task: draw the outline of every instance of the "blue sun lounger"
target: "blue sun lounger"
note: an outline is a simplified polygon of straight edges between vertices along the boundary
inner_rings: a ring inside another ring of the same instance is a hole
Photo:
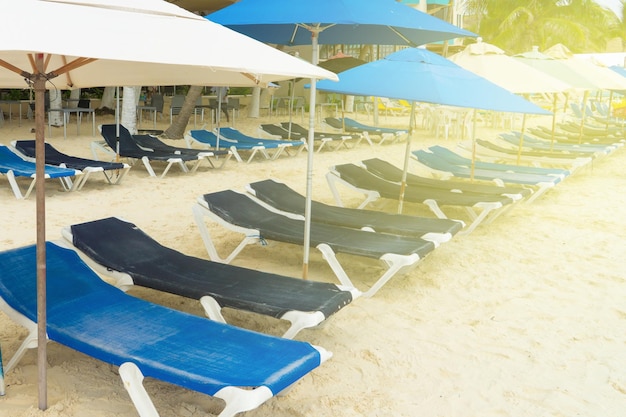
[[[350,132],[363,134],[367,141],[371,144],[373,143],[371,140],[370,135],[380,136],[382,138],[377,144],[382,144],[386,141],[393,142],[397,141],[401,137],[409,133],[406,129],[400,129],[367,125],[350,118],[340,118],[328,117],[324,119],[326,124],[335,129]]]
[[[46,246],[47,258],[47,333],[48,339],[107,363],[117,366],[125,387],[141,417],[158,417],[157,412],[142,384],[143,377],[149,377],[222,399],[227,403],[219,417],[228,417],[255,408],[292,385],[321,364],[331,354],[307,343],[260,334],[178,311],[131,296],[105,282],[81,260],[76,252],[49,242]],[[11,250],[0,252],[0,309],[16,322],[26,327],[30,333],[8,364],[7,373],[16,365],[27,349],[37,345],[37,308],[36,247],[32,245]]]
[[[509,172],[502,170],[492,170],[475,168],[472,173],[471,167],[453,164],[442,158],[427,150],[416,150],[411,152],[411,156],[423,165],[437,172],[445,177],[471,178],[488,181],[493,181],[499,184],[509,183],[514,184],[520,184],[535,187],[535,192],[525,201],[531,202],[551,188],[560,183],[561,179],[559,176],[542,175],[538,174]]]
[[[564,179],[572,173],[569,170],[560,168],[552,168],[518,165],[487,162],[475,159],[474,164],[475,168],[517,173],[535,174],[559,177],[560,179]],[[464,157],[453,151],[445,147],[436,145],[428,148],[429,151],[450,163],[462,166],[470,167],[472,163],[472,159]]]
[[[299,140],[284,140],[257,138],[252,138],[233,129],[226,131],[229,128],[221,128],[219,138],[216,132],[212,132],[205,129],[190,130],[185,135],[185,139],[188,147],[191,148],[193,144],[198,144],[204,147],[214,149],[229,149],[239,163],[244,160],[240,153],[242,151],[250,153],[246,162],[248,163],[252,161],[256,155],[261,155],[268,160],[273,160],[278,158],[284,152],[289,155],[289,149],[296,148],[296,155],[304,149],[305,143]]]
[[[549,133],[545,133],[543,138],[536,134],[542,134],[540,130],[534,130],[531,134],[525,133],[524,138],[523,147],[539,150],[554,151],[561,151],[575,153],[586,156],[596,156],[607,155],[618,149],[618,146],[610,145],[583,143],[561,142],[557,136],[553,142]],[[503,140],[512,145],[519,147],[521,132],[514,132],[508,133],[502,133],[498,136]]]
[[[35,185],[36,163],[25,160],[4,145],[0,145],[0,173],[5,175],[14,194],[17,199],[24,199],[29,197]],[[77,180],[73,182],[71,178],[81,175],[81,171],[68,168],[64,168],[47,165],[45,167],[45,178],[57,178],[60,180],[64,190],[69,191],[75,190],[81,181]],[[29,186],[24,194],[21,190],[17,180],[19,177],[31,179]]]

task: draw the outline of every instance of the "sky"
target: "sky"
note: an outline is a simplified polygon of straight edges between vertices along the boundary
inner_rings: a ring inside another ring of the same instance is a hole
[[[604,7],[612,9],[615,12],[618,17],[622,17],[621,8],[621,4],[620,0],[595,0],[596,2],[597,3]]]

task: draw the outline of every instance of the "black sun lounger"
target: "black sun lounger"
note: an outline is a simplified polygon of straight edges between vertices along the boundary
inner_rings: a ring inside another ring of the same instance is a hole
[[[150,161],[157,161],[168,163],[161,175],[162,179],[167,173],[173,164],[177,164],[183,172],[195,172],[198,168],[201,162],[207,158],[192,154],[184,154],[167,151],[163,151],[141,148],[133,139],[129,131],[124,127],[120,125],[119,138],[117,135],[117,126],[114,124],[105,124],[101,126],[101,133],[108,148],[100,145],[100,149],[112,154],[119,150],[119,155],[122,157],[141,160],[150,176],[155,177],[156,175]],[[187,167],[186,162],[194,162],[191,170]],[[92,142],[92,149],[97,144]]]
[[[455,220],[431,218],[389,213],[378,211],[349,208],[329,205],[316,201],[312,201],[312,221],[359,229],[372,230],[378,232],[417,237],[437,243],[441,243],[447,241],[464,227],[463,222]],[[262,202],[282,211],[303,216],[305,212],[305,197],[283,183],[271,179],[251,183],[247,186],[247,190]]]
[[[302,245],[304,241],[304,221],[297,217],[293,217],[270,210],[256,202],[248,195],[230,190],[224,190],[199,197],[197,203],[193,208],[195,219],[210,257],[228,263],[247,245],[266,240]],[[364,295],[370,297],[396,274],[413,268],[419,260],[431,252],[435,247],[434,243],[417,238],[365,231],[315,222],[311,222],[310,243],[312,247],[317,247],[341,283],[348,287],[355,287],[335,255],[341,253],[381,260],[388,267],[385,271]],[[229,229],[244,234],[241,243],[225,258],[220,258],[203,217],[207,217]]]
[[[171,152],[175,154],[187,154],[202,158],[202,157],[206,158],[210,165],[215,168],[215,166],[211,158],[220,158],[221,160],[220,168],[232,157],[232,153],[228,150],[203,150],[179,147],[172,146],[165,143],[155,136],[147,134],[141,135],[132,135],[132,139],[141,147],[155,150],[161,152]]]
[[[293,140],[300,140],[304,143],[307,143],[308,137],[308,130],[306,135],[301,132],[297,132],[293,130],[290,131],[286,128],[280,125],[274,124],[262,124],[258,130],[263,133],[272,137],[277,138]],[[320,145],[316,148],[318,152],[322,150],[326,145],[328,143],[333,142],[333,139],[329,137],[322,137],[315,135],[314,140]]]
[[[201,301],[207,315],[213,320],[225,322],[220,310],[225,307],[253,312],[291,321],[292,325],[283,337],[292,338],[301,329],[316,326],[348,304],[360,294],[353,288],[341,288],[333,284],[293,278],[239,267],[188,256],[160,244],[131,223],[114,217],[69,226],[63,230],[63,236],[92,261],[97,270],[110,275],[114,272],[120,287],[135,285],[151,288]]]
[[[316,152],[320,152],[325,145],[330,142],[337,142],[336,146],[330,150],[336,150],[343,146],[347,149],[351,149],[347,142],[351,141],[355,141],[354,146],[356,146],[360,143],[364,136],[359,133],[346,134],[342,133],[321,132],[314,129],[314,139],[321,143]],[[308,138],[309,130],[299,124],[291,122],[282,122],[281,125],[285,130],[295,132],[305,138]]]
[[[430,188],[441,189],[457,192],[474,194],[503,195],[518,201],[522,197],[530,196],[533,190],[521,187],[501,186],[481,183],[472,183],[460,180],[446,180],[422,177],[412,173],[407,173],[406,179],[407,185]],[[363,160],[362,163],[368,171],[388,181],[401,183],[403,171],[394,165],[386,161],[376,158]]]
[[[130,168],[130,165],[124,163],[100,161],[68,155],[59,151],[50,144],[45,142],[45,164],[79,170],[84,174],[80,178],[80,183],[75,186],[75,190],[80,190],[84,185],[91,174],[97,172],[102,172],[105,178],[109,184],[119,184]],[[11,142],[15,149],[27,157],[36,159],[35,140],[17,140]]]
[[[326,117],[324,120],[327,125],[335,129],[347,132],[362,134],[369,143],[374,144],[370,138],[371,135],[378,136],[381,138],[378,144],[382,144],[386,141],[392,143],[396,141],[401,137],[405,136],[409,132],[405,129],[399,129],[386,127],[382,127],[366,125],[349,118],[342,118]]]
[[[448,218],[441,206],[456,206],[464,208],[467,214],[473,221],[460,233],[467,234],[474,230],[479,224],[487,220],[492,221],[506,210],[513,206],[514,201],[510,196],[487,194],[472,194],[460,193],[448,190],[430,188],[414,186],[407,186],[404,193],[404,201],[414,203],[424,204],[439,218]],[[373,201],[383,198],[398,200],[401,192],[401,184],[388,181],[373,174],[364,168],[353,164],[343,164],[332,167],[326,176],[328,184],[338,205],[344,206],[337,187],[338,182],[349,188],[367,196],[358,208],[363,208]]]
[[[294,140],[299,140],[306,141],[307,137],[292,130],[291,133],[280,125],[268,123],[269,124],[261,124],[259,128],[259,132],[270,136],[274,138]]]
[[[36,166],[35,162],[26,160],[7,146],[0,144],[0,175],[5,175],[14,194],[17,199],[22,199],[27,198],[35,187],[36,181]],[[83,173],[78,170],[49,165],[45,165],[44,170],[44,178],[55,178],[59,179],[64,190],[69,191],[74,191],[81,181],[78,177]],[[22,192],[18,179],[20,178],[28,179],[30,184],[26,192]],[[73,182],[71,178],[75,178]]]
[[[291,386],[331,356],[329,352],[304,342],[279,338],[254,332],[175,310],[128,295],[104,281],[82,261],[76,252],[48,242],[46,246],[47,306],[46,332],[48,339],[96,359],[119,367],[119,374],[140,416],[158,416],[156,409],[142,383],[145,376],[224,400],[226,404],[219,416],[230,417],[241,412],[254,409]],[[7,365],[7,372],[16,365],[26,350],[46,341],[38,340],[37,313],[37,265],[35,245],[0,252],[0,309],[16,323],[25,327],[29,334]]]

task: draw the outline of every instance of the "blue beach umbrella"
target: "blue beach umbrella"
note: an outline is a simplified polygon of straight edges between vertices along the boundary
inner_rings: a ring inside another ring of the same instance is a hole
[[[495,111],[548,115],[553,114],[472,72],[465,69],[445,58],[422,48],[408,48],[392,54],[383,59],[362,65],[340,73],[338,82],[329,82],[325,80],[318,82],[318,89],[343,94],[382,97],[407,100],[413,102],[412,111],[414,111],[414,102],[421,102]],[[408,166],[408,159],[410,151],[410,134],[409,136],[404,167],[405,176]],[[403,191],[406,177],[402,178]],[[402,194],[399,199],[402,205]]]
[[[284,45],[312,45],[312,64],[319,63],[319,44],[402,45],[416,46],[461,37],[473,37],[477,35],[412,8],[392,0],[318,0],[313,3],[306,0],[242,0],[207,16],[208,19],[263,42]],[[309,150],[307,162],[307,175],[305,216],[303,276],[307,277],[308,269],[312,183],[312,175],[313,153]],[[308,147],[312,151],[314,137],[316,80],[311,79]]]
[[[422,48],[406,48],[377,61],[371,62],[340,73],[338,82],[323,80],[316,83],[319,90],[343,94],[384,97],[404,100],[504,112],[528,113],[545,115],[551,113],[536,105],[439,55]]]

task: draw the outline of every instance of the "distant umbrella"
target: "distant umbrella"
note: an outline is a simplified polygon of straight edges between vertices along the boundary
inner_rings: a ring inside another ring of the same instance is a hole
[[[549,115],[551,113],[441,56],[422,48],[408,48],[392,54],[383,59],[359,66],[339,74],[339,82],[328,82],[324,80],[318,82],[318,89],[344,94],[383,97],[413,101],[412,108],[411,123],[413,125],[415,102],[424,102],[476,109]],[[408,135],[399,207],[401,211],[410,151],[410,134]]]
[[[349,56],[344,56],[346,57],[333,58],[319,63],[318,66],[333,72],[336,73],[342,72],[355,67],[366,63],[366,61],[356,58]]]

